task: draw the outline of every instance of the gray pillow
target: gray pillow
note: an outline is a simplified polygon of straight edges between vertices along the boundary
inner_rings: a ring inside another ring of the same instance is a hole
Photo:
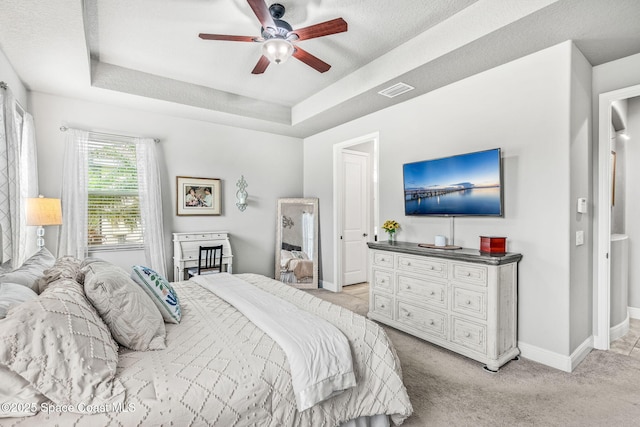
[[[86,295],[108,326],[115,340],[122,345],[133,350],[139,351],[164,349],[166,333],[163,317],[152,301],[146,294],[129,276],[126,271],[112,264],[102,261],[95,261],[85,266],[81,272],[84,276],[84,287]]]
[[[9,309],[26,301],[37,298],[38,296],[34,291],[27,287],[19,284],[11,283],[0,283],[0,319],[5,318]]]
[[[0,275],[0,283],[16,283],[31,288],[34,292],[38,292],[38,281],[43,275],[44,270],[53,266],[55,262],[55,257],[44,247],[24,262],[24,264],[14,271]]]

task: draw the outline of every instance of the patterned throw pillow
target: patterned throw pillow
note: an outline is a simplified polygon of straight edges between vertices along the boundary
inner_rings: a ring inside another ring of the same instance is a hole
[[[150,296],[160,311],[165,321],[171,323],[179,323],[181,319],[181,311],[178,297],[175,291],[168,281],[162,276],[153,270],[143,266],[133,266],[133,270],[131,274],[132,279],[141,286],[144,291]]]
[[[38,298],[23,303],[18,310],[11,310],[2,322],[0,330],[0,364],[22,377],[39,392],[58,405],[73,405],[73,412],[82,411],[82,403],[96,409],[115,404],[123,404],[125,397],[125,388],[115,376],[118,359],[118,346],[114,341],[109,330],[85,296],[81,285],[71,279],[63,278],[52,283]]]

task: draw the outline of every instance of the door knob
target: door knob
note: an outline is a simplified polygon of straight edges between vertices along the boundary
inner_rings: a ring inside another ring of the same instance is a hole
[[[362,233],[364,234],[361,236],[366,237],[369,235],[367,233]]]

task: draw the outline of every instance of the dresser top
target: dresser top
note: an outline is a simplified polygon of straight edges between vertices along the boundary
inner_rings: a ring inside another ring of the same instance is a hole
[[[426,256],[491,265],[501,265],[521,261],[522,255],[518,253],[492,254],[481,253],[479,250],[467,248],[455,249],[444,249],[420,247],[418,243],[397,241],[392,243],[380,241],[381,242],[368,242],[367,244],[370,249],[382,250],[409,254]]]

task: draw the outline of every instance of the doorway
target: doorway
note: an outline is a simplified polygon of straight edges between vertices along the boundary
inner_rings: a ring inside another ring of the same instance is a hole
[[[608,351],[610,347],[610,320],[611,262],[610,258],[611,248],[611,207],[612,193],[611,178],[612,174],[611,151],[612,106],[614,102],[625,99],[640,96],[640,84],[630,87],[601,94],[599,98],[598,115],[599,124],[598,141],[598,163],[597,168],[598,172],[597,185],[598,190],[596,226],[596,233],[597,241],[594,247],[596,290],[594,301],[595,321],[594,348]]]
[[[378,219],[378,188],[377,181],[378,157],[378,132],[334,145],[333,156],[334,186],[334,282],[332,287],[324,287],[335,292],[341,292],[343,286],[368,281],[368,259],[366,242],[375,240],[376,226]]]

